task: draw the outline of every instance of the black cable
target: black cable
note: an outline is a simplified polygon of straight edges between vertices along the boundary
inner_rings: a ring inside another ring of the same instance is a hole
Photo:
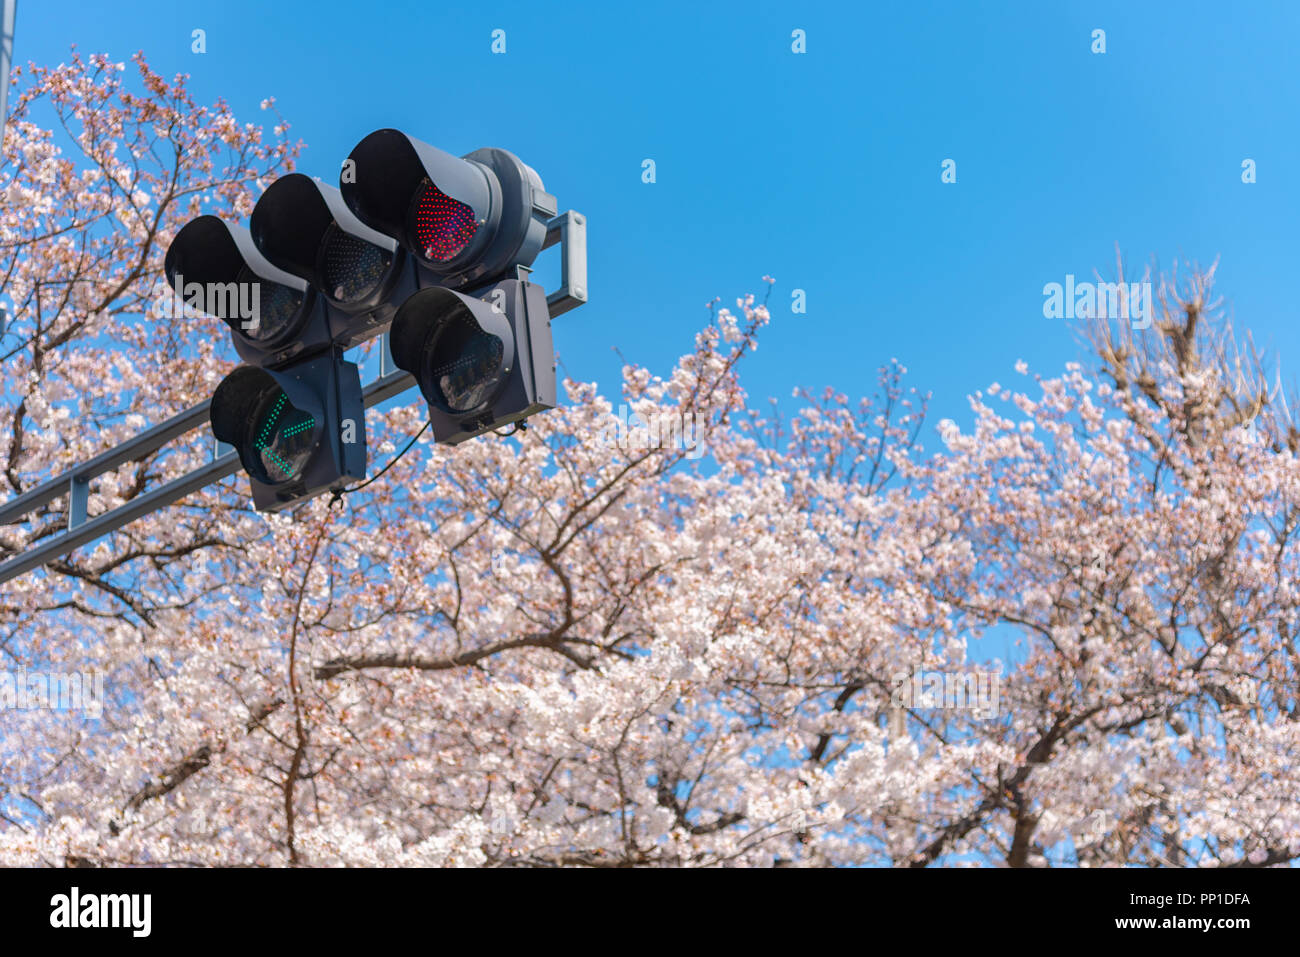
[[[412,437],[404,448],[381,470],[372,477],[357,485],[347,488],[332,489],[331,508],[338,502],[342,501],[342,496],[360,490],[375,481],[388,471],[416,442],[430,426],[431,421],[426,421],[420,430]]]
[[[407,444],[383,469],[367,480],[357,485],[347,488],[332,489],[330,507],[341,501],[343,495],[358,491],[375,481],[390,469],[415,443],[431,424],[430,419],[422,427],[410,440]],[[492,434],[507,437],[528,429],[526,423],[521,420],[515,423],[512,431],[505,433],[492,429],[486,430]]]

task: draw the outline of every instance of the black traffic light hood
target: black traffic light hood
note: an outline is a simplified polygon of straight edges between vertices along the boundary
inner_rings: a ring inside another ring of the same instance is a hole
[[[331,304],[350,312],[367,311],[383,300],[394,276],[401,268],[402,249],[393,237],[368,226],[355,216],[344,201],[339,190],[299,173],[293,173],[276,179],[257,201],[250,218],[250,235],[258,250],[272,263],[329,294],[320,266],[322,250],[333,224],[346,235],[384,250],[392,256],[389,274],[370,297],[356,304],[337,302],[331,298]]]

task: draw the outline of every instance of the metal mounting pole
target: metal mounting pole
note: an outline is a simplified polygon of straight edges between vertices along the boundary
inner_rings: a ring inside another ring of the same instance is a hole
[[[0,147],[4,146],[3,141],[7,108],[7,95],[9,84],[9,75],[12,62],[17,0],[0,0],[1,5],[0,10]]]

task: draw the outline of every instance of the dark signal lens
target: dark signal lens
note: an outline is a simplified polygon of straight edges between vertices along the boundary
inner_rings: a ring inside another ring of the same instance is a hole
[[[256,303],[258,307],[255,313],[250,315],[242,314],[231,318],[242,334],[256,341],[263,342],[275,339],[295,324],[304,299],[300,292],[284,285],[261,279],[244,266],[237,279],[243,301]],[[250,296],[242,292],[246,284],[255,288],[255,294]]]
[[[294,407],[280,388],[276,387],[267,390],[255,407],[251,421],[249,434],[254,470],[258,479],[266,484],[277,485],[299,478],[313,450],[317,422],[312,415]]]
[[[443,263],[451,261],[467,247],[474,237],[477,227],[472,208],[442,193],[427,177],[417,193],[413,209],[413,233],[417,250],[429,261]]]
[[[496,392],[500,381],[504,347],[501,339],[484,331],[464,313],[451,317],[431,340],[428,352],[428,380],[445,410],[454,414],[469,413],[488,402]]]
[[[344,232],[335,224],[331,224],[322,248],[321,276],[324,287],[330,297],[337,302],[352,303],[366,298],[376,291],[390,268],[393,258],[389,251]]]

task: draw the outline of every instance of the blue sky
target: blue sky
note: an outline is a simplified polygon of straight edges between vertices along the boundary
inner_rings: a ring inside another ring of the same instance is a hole
[[[266,121],[257,104],[270,95],[307,145],[299,169],[332,182],[344,155],[368,131],[390,125],[458,154],[486,145],[508,148],[537,170],[562,205],[589,216],[591,303],[556,322],[557,347],[568,374],[615,388],[621,354],[665,374],[706,318],[707,300],[763,292],[762,275],[775,276],[774,320],[743,375],[755,401],[827,384],[853,395],[873,391],[876,367],[895,356],[910,368],[912,385],[934,391],[933,416],[969,421],[965,395],[994,381],[1012,382],[1018,357],[1045,374],[1085,355],[1068,323],[1042,317],[1043,284],[1113,272],[1116,243],[1131,265],[1221,258],[1219,286],[1238,323],[1300,365],[1293,292],[1300,74],[1292,65],[1300,4],[1127,3],[689,4],[524,3],[178,2],[100,3],[20,0],[15,57],[52,65],[66,58],[70,44],[123,59],[140,49],[164,75],[186,71],[201,102],[224,96],[243,120]],[[1242,159],[1257,161],[1258,183],[1241,183]],[[807,314],[789,310],[794,288],[806,290]],[[1095,28],[1106,30],[1107,53],[1089,52]],[[957,183],[940,182],[941,162],[956,160]],[[491,32],[506,30],[506,54],[491,53]],[[190,52],[195,28],[206,30],[206,54]],[[806,31],[807,53],[791,52],[794,29]],[[644,159],[656,161],[656,183],[641,182]]]

